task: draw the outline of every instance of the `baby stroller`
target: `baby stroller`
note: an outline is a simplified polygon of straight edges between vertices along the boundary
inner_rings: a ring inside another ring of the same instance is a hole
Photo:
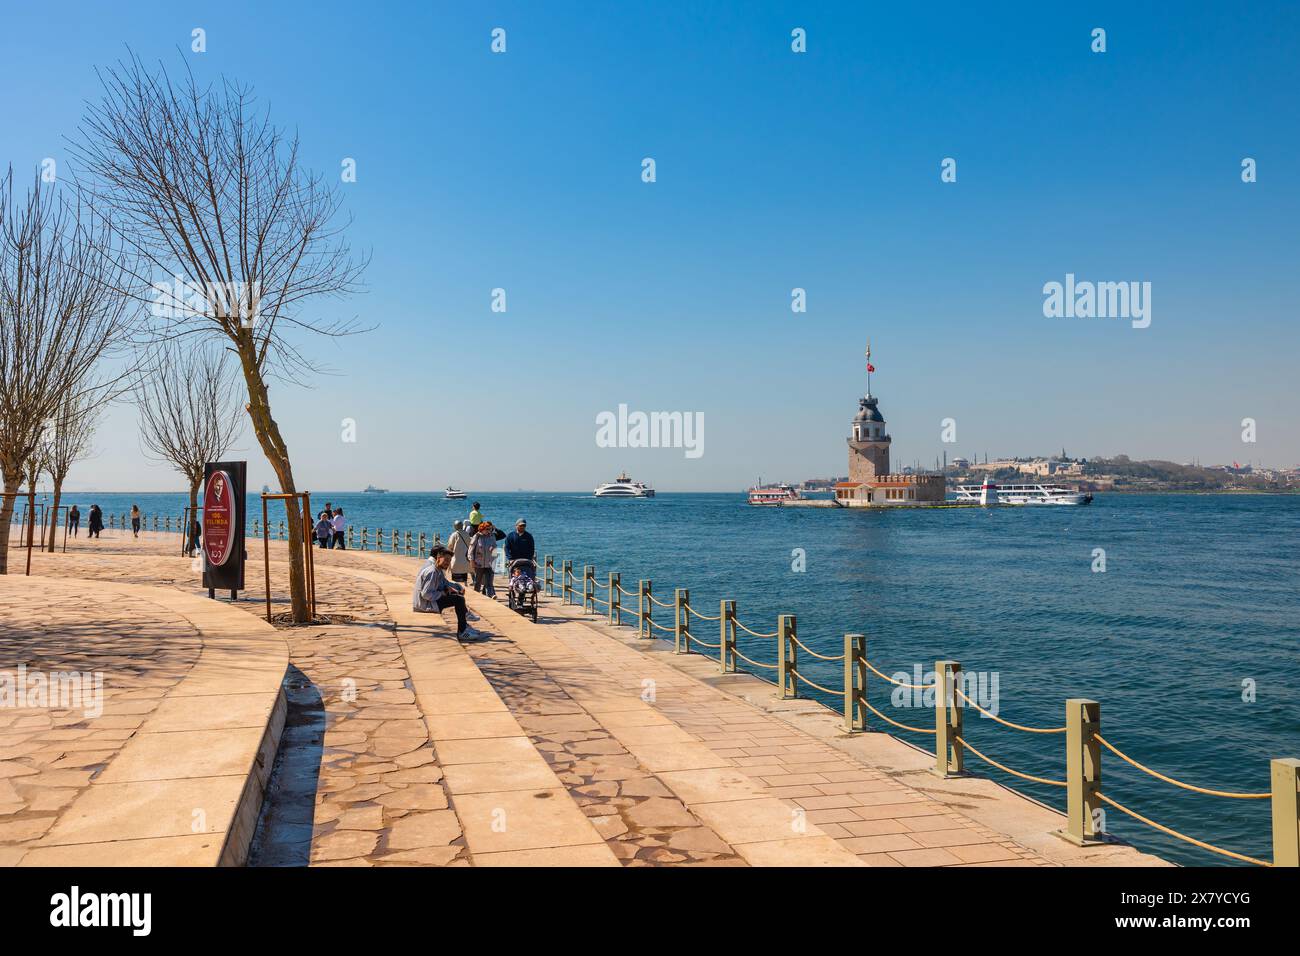
[[[536,578],[536,562],[531,559],[520,558],[510,562],[509,567],[508,606],[522,615],[530,616],[535,624],[538,616],[538,586]]]

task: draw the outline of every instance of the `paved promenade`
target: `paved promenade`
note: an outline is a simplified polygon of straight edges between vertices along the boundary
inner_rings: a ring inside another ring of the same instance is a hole
[[[100,542],[79,542],[67,554],[37,555],[32,578],[0,578],[0,603],[16,609],[17,630],[0,635],[0,671],[16,667],[104,672],[104,716],[0,709],[0,863],[113,862],[280,865],[745,865],[928,866],[1158,865],[1161,861],[1123,847],[1078,849],[1048,834],[1060,817],[985,781],[942,781],[922,773],[925,756],[885,734],[838,734],[834,716],[808,701],[777,702],[770,687],[744,675],[718,675],[713,661],[679,657],[547,599],[538,625],[473,592],[469,601],[490,641],[463,646],[454,640],[452,619],[409,610],[415,558],[360,552],[316,551],[320,610],[338,624],[274,628],[265,623],[259,543],[250,541],[249,590],[238,603],[207,600],[191,562],[175,554],[177,536],[145,534],[138,540],[108,532]],[[273,542],[272,589],[283,609],[286,587],[283,543]],[[195,808],[207,808],[203,829],[194,829]]]

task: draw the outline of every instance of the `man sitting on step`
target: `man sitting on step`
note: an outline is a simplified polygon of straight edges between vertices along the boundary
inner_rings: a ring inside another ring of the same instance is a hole
[[[486,640],[487,636],[471,629],[467,624],[465,596],[462,586],[448,579],[447,572],[451,564],[452,552],[439,544],[432,549],[429,560],[420,569],[413,594],[413,611],[436,613],[450,607],[455,609],[457,621],[457,639],[464,641]]]

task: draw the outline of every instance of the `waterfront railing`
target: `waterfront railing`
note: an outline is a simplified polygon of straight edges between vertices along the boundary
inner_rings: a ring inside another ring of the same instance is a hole
[[[1062,726],[1036,727],[1009,721],[980,706],[961,689],[962,664],[954,660],[935,661],[935,683],[917,685],[888,676],[868,660],[866,634],[845,633],[842,654],[821,654],[799,638],[795,614],[778,614],[775,631],[756,631],[739,621],[734,600],[720,600],[718,614],[707,614],[691,605],[689,589],[673,588],[671,600],[660,600],[649,579],[640,579],[635,589],[624,589],[619,572],[609,572],[605,581],[597,581],[595,566],[584,565],[578,575],[571,560],[546,555],[543,567],[543,590],[566,605],[580,605],[584,613],[602,615],[611,626],[634,625],[638,639],[672,638],[674,653],[716,656],[720,673],[737,673],[739,661],[757,670],[750,673],[777,685],[779,699],[798,699],[801,683],[841,702],[843,729],[850,734],[868,730],[868,714],[899,730],[932,738],[936,775],[947,778],[966,775],[965,752],[1016,778],[1066,790],[1066,825],[1059,835],[1078,845],[1105,844],[1104,804],[1166,835],[1220,856],[1260,866],[1300,867],[1300,758],[1280,758],[1270,761],[1271,789],[1266,792],[1236,792],[1197,786],[1152,769],[1128,755],[1101,735],[1101,703],[1084,697],[1065,700],[1065,722]],[[1100,785],[1103,748],[1144,774],[1178,788],[1226,800],[1271,800],[1273,860],[1264,860],[1208,843],[1157,822],[1112,798]],[[963,715],[966,705],[1014,732],[1042,735],[1064,735],[1066,766],[1064,781],[1031,774],[1007,766],[973,746],[964,734]],[[905,690],[935,693],[935,722],[933,728],[908,725],[888,717],[869,702],[867,692],[868,673]],[[832,687],[816,682],[800,665],[801,655],[824,664],[843,664],[842,686]],[[775,642],[773,663],[757,660],[740,649],[738,631],[758,640]],[[702,627],[717,624],[718,641],[705,640]],[[656,607],[670,613],[656,621]],[[625,607],[624,597],[636,602]]]

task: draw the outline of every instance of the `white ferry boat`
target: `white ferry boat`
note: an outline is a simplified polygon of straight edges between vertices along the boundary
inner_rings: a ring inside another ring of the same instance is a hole
[[[598,497],[634,497],[643,498],[654,497],[655,493],[653,488],[642,482],[631,480],[624,471],[612,482],[601,485],[594,490],[594,495]]]
[[[771,485],[763,485],[761,479],[757,486],[748,489],[748,504],[753,505],[766,506],[779,505],[787,501],[798,500],[802,497],[797,490],[788,484],[782,483]]]
[[[988,495],[995,494],[998,505],[1085,505],[1092,503],[1093,497],[1091,493],[1057,485],[1041,484],[1007,484],[999,485],[986,481],[984,485],[959,485],[954,487],[955,501],[988,503]]]
[[[444,499],[456,500],[467,498],[467,493],[449,486],[445,490]]]
[[[362,493],[376,493],[380,494],[387,493],[388,489],[378,488],[370,484]]]

